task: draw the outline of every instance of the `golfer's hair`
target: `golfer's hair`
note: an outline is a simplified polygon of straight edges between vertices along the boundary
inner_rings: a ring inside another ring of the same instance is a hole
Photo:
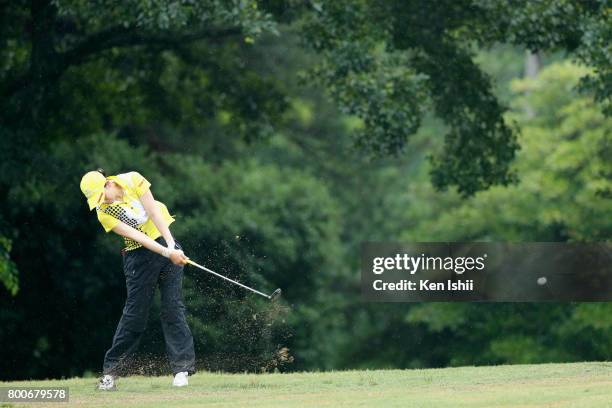
[[[101,168],[97,168],[96,171],[100,173],[104,176],[106,176],[105,171]]]

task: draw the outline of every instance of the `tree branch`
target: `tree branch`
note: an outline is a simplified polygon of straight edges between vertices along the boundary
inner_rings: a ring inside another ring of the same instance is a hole
[[[142,45],[161,45],[167,47],[171,47],[203,39],[218,39],[241,34],[242,30],[236,27],[220,29],[214,29],[208,28],[200,31],[184,33],[178,32],[162,32],[158,33],[144,32],[134,28],[126,28],[121,26],[117,26],[90,35],[79,44],[72,49],[62,54],[64,69],[69,66],[81,64],[89,57],[105,50],[116,47],[126,47]]]
[[[156,33],[143,31],[133,28],[126,28],[122,26],[115,26],[90,35],[70,50],[56,54],[57,60],[48,66],[46,81],[57,80],[69,67],[84,63],[91,57],[103,51],[116,47],[126,47],[146,45],[156,45],[169,48],[176,47],[187,43],[205,39],[217,40],[242,34],[242,30],[238,27],[222,28],[207,28],[199,31],[189,32],[162,32]],[[9,97],[21,89],[26,87],[34,80],[33,71],[29,71],[20,76],[15,78],[5,87],[4,96]]]

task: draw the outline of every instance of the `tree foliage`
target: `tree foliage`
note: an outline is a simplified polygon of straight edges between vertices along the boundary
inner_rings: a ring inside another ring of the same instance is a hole
[[[419,216],[419,226],[404,234],[404,239],[411,240],[419,239],[436,240],[445,237],[453,241],[470,240],[515,241],[604,241],[610,237],[612,226],[605,215],[611,209],[610,196],[611,181],[610,152],[611,119],[603,115],[600,108],[592,98],[579,95],[575,89],[580,79],[589,74],[590,70],[566,62],[550,65],[536,79],[515,80],[512,85],[515,92],[513,117],[522,128],[520,142],[522,149],[515,165],[516,172],[522,176],[519,184],[505,188],[495,187],[464,202],[454,198],[451,205],[443,200]],[[529,118],[522,109],[526,101],[536,111],[535,117]]]
[[[19,289],[18,272],[15,263],[11,260],[10,255],[12,243],[8,238],[0,236],[0,247],[2,251],[2,255],[0,259],[0,281],[13,296],[16,295]]]
[[[607,215],[612,208],[609,192],[612,180],[609,149],[612,132],[612,119],[603,115],[600,106],[591,97],[578,94],[576,84],[591,71],[566,61],[547,66],[535,79],[513,80],[512,118],[521,126],[520,143],[522,147],[514,166],[521,181],[509,187],[494,187],[467,200],[453,192],[436,192],[427,181],[425,166],[417,167],[410,173],[413,183],[394,200],[383,209],[395,218],[399,242],[429,241],[556,242],[606,242],[612,234],[612,226]],[[341,331],[359,324],[357,337],[344,344],[345,354],[337,364],[355,367],[354,360],[365,366],[419,367],[484,364],[557,362],[607,359],[612,352],[610,308],[608,304],[567,303],[549,304],[535,303],[513,304],[451,303],[429,303],[412,305],[372,306],[359,308],[361,315],[349,320]],[[384,340],[385,347],[394,349],[393,357],[369,356],[366,351],[373,343],[387,337],[397,340]],[[527,115],[524,110],[526,100],[536,113],[534,117]]]
[[[520,45],[532,50],[564,50],[573,54],[582,61],[598,69],[584,80],[596,91],[597,99],[606,105],[610,102],[609,71],[611,64],[610,4],[607,0],[590,2],[572,1],[513,2],[468,0],[458,1],[352,1],[314,2],[304,22],[307,43],[326,58],[313,73],[330,91],[342,110],[362,118],[365,126],[358,136],[358,142],[380,153],[399,153],[403,151],[407,140],[419,128],[424,112],[430,109],[448,125],[443,148],[432,155],[432,182],[439,188],[454,186],[463,194],[469,195],[497,184],[506,185],[515,180],[510,165],[518,148],[516,140],[517,130],[503,118],[506,110],[493,94],[490,80],[473,61],[475,46],[488,47],[497,43]]]

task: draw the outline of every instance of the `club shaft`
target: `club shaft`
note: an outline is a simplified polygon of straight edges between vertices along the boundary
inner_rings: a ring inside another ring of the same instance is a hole
[[[239,286],[243,288],[265,297],[269,299],[271,297],[270,296],[263,293],[247,286],[231,279],[226,277],[207,268],[203,266],[198,264],[191,260],[187,260],[188,263],[214,275],[226,280]]]

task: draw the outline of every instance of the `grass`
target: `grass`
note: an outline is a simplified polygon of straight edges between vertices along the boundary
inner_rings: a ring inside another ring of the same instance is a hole
[[[340,406],[363,407],[612,407],[612,363],[592,362],[588,363],[520,365],[413,370],[340,371],[317,373],[268,374],[228,374],[203,372],[190,377],[190,386],[178,389],[171,387],[171,377],[132,377],[119,379],[117,392],[95,392],[96,378],[77,378],[66,380],[28,381],[0,383],[0,386],[69,386],[70,403],[33,403],[28,406],[64,407],[68,406],[91,407],[242,407],[336,407]],[[23,405],[0,403],[2,407]]]

